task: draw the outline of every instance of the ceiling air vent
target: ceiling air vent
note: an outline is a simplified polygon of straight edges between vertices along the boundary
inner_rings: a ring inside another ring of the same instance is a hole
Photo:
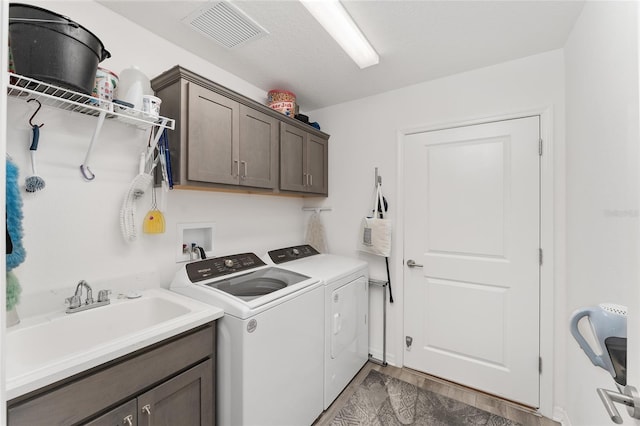
[[[226,48],[231,49],[241,45],[249,41],[260,38],[269,33],[242,11],[227,1],[210,2],[205,7],[198,9],[182,20],[184,22],[200,33],[212,39]]]

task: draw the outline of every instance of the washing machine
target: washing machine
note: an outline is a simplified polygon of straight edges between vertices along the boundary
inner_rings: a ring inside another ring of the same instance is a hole
[[[320,279],[324,286],[324,409],[326,410],[368,360],[368,264],[362,260],[330,254],[321,254],[308,244],[269,251],[267,261],[285,269]]]
[[[311,425],[323,410],[324,286],[320,280],[301,273],[268,265],[252,252],[190,262],[180,268],[170,286],[171,290],[221,308],[226,312],[217,322],[217,370],[216,374],[217,424],[228,426],[289,426]]]

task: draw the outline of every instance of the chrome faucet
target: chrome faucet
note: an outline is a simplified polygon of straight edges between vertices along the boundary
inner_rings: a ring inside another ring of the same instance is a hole
[[[73,313],[105,305],[110,303],[110,299],[108,298],[109,290],[100,290],[99,294],[99,298],[97,302],[94,302],[92,293],[92,289],[85,280],[81,280],[77,285],[73,296],[65,299],[65,300],[69,305],[66,311],[68,313]],[[82,294],[83,286],[86,290],[86,298],[83,304],[82,300]]]
[[[77,295],[79,290],[80,292],[80,297],[82,292],[82,287],[86,288],[87,294],[85,304],[89,305],[93,303],[92,290],[92,289],[89,285],[85,280],[81,280],[78,284],[76,288],[76,293]]]

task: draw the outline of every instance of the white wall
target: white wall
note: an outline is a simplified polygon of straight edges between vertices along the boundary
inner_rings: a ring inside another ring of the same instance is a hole
[[[370,264],[373,278],[385,278],[384,260],[357,253],[356,244],[360,218],[370,211],[374,168],[379,166],[391,215],[398,218],[397,157],[398,132],[406,129],[494,117],[547,106],[553,107],[553,146],[557,172],[564,170],[565,80],[567,105],[567,275],[565,280],[564,234],[565,176],[556,172],[555,201],[555,310],[549,314],[556,317],[554,405],[566,411],[573,425],[605,424],[609,423],[593,389],[613,384],[605,372],[592,367],[567,332],[568,314],[576,307],[607,301],[637,300],[636,280],[637,174],[637,55],[635,6],[628,3],[588,2],[567,44],[566,55],[559,50],[433,81],[308,113],[330,135],[330,198],[314,202],[334,209],[323,214],[331,252],[365,258]],[[160,198],[167,220],[167,234],[143,237],[135,244],[126,244],[119,235],[118,214],[123,194],[135,174],[137,155],[147,141],[143,132],[108,122],[92,158],[96,181],[86,184],[78,174],[96,119],[45,108],[37,119],[45,122],[37,155],[40,173],[48,184],[46,190],[24,196],[26,262],[15,270],[24,288],[24,298],[45,290],[72,285],[80,279],[108,283],[131,279],[125,286],[168,285],[177,266],[174,260],[175,223],[210,221],[216,223],[216,255],[251,250],[260,254],[272,248],[301,242],[306,216],[299,211],[304,201],[296,198],[186,191],[174,191]],[[178,63],[258,101],[263,101],[264,92],[136,26],[93,1],[41,2],[32,3],[62,13],[85,25],[101,38],[114,57],[101,64],[117,72],[135,63],[152,77]],[[8,107],[7,150],[21,167],[23,176],[28,173],[28,117],[33,109],[12,98]],[[397,261],[391,265],[396,304],[389,307],[388,356],[391,363],[402,364],[402,270]],[[379,292],[372,299],[372,343],[374,355],[381,356]],[[141,218],[150,200],[146,199],[139,207]],[[402,246],[393,248],[401,259]]]
[[[638,306],[632,306],[638,298],[638,135],[638,53],[637,2],[587,2],[565,46],[566,91],[567,189],[567,305],[569,314],[576,308],[610,302],[626,305],[636,311]],[[604,425],[610,422],[596,392],[597,387],[614,389],[614,382],[607,372],[592,365],[574,340],[570,338],[567,343],[567,394],[566,409],[573,425]],[[627,418],[624,424],[639,424]],[[561,326],[566,327],[567,318],[562,318]],[[638,359],[630,358],[629,363],[635,363]],[[621,413],[627,411],[619,405]]]
[[[142,235],[137,242],[127,244],[120,235],[119,210],[129,184],[137,172],[137,157],[146,144],[147,133],[108,119],[92,156],[91,167],[97,177],[92,183],[84,182],[79,170],[98,119],[44,107],[35,121],[44,122],[37,154],[38,172],[46,180],[46,189],[33,194],[23,193],[26,261],[15,270],[23,288],[23,301],[17,310],[26,316],[32,308],[29,302],[37,302],[46,295],[28,296],[55,288],[73,286],[79,279],[85,279],[99,288],[107,286],[143,287],[150,286],[168,286],[178,266],[175,261],[176,223],[215,222],[215,256],[253,250],[262,256],[267,250],[303,242],[306,214],[300,210],[304,202],[302,198],[178,190],[165,194],[158,193],[167,223],[167,233],[158,235]],[[93,1],[43,1],[31,3],[67,16],[85,26],[98,36],[113,56],[100,65],[118,72],[136,63],[150,78],[178,64],[260,102],[266,98],[266,92],[243,81],[135,25]],[[21,168],[21,179],[31,173],[28,158],[29,134],[28,118],[36,108],[22,100],[10,99],[8,109],[7,150]],[[139,226],[150,205],[150,197],[146,197],[138,204]]]
[[[494,117],[544,107],[553,107],[553,144],[554,156],[560,171],[564,160],[564,75],[563,52],[558,50],[462,74],[452,76],[348,103],[310,112],[310,118],[323,124],[331,135],[329,153],[331,172],[329,176],[330,195],[324,204],[334,207],[334,211],[325,216],[332,250],[336,253],[362,257],[370,261],[372,278],[385,278],[384,260],[357,253],[356,245],[358,229],[361,217],[370,211],[374,179],[374,167],[378,167],[383,178],[383,187],[390,206],[390,214],[398,219],[397,201],[398,197],[397,176],[398,132],[408,129]],[[392,280],[397,302],[388,309],[388,358],[391,363],[402,364],[402,248],[396,242],[393,249],[398,258],[392,265]],[[555,222],[556,233],[555,249],[557,265],[563,263],[563,175],[557,172],[555,192],[556,215]],[[374,354],[381,355],[381,302],[372,291],[371,314],[371,342]],[[564,299],[562,271],[560,266],[555,272],[556,299]],[[562,317],[560,335],[566,334],[566,327]],[[560,307],[555,314],[562,315],[564,310]],[[552,329],[544,329],[544,333],[553,333]],[[542,315],[554,315],[543,311]],[[562,359],[561,352],[555,358]]]

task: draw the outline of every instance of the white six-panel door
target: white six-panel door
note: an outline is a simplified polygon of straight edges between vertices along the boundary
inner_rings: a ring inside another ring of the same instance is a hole
[[[404,364],[409,367],[534,407],[539,407],[539,214],[540,210],[539,116],[407,135],[404,141],[404,212],[405,346]],[[411,259],[417,266],[406,266]]]

